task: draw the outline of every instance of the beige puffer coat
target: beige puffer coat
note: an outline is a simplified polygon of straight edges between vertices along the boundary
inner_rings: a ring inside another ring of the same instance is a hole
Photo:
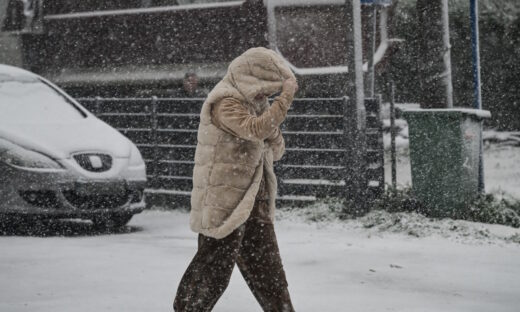
[[[277,53],[265,48],[251,48],[232,61],[225,76],[211,91],[202,107],[197,138],[198,142],[195,154],[195,165],[193,173],[193,189],[191,195],[190,227],[195,232],[218,239],[225,237],[247,220],[251,212],[261,179],[264,173],[269,194],[269,215],[273,220],[277,185],[276,178],[273,169],[273,161],[280,159],[284,151],[284,142],[278,127],[284,120],[292,100],[292,94],[283,93],[274,100],[271,106],[267,105],[261,116],[255,113],[254,97],[260,93],[271,95],[280,91],[284,80],[295,76]],[[223,125],[211,118],[216,114],[230,123]]]

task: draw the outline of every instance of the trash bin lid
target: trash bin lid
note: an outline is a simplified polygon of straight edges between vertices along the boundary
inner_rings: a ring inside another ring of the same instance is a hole
[[[406,120],[406,116],[429,115],[434,115],[439,117],[454,118],[467,117],[471,117],[475,119],[483,119],[491,117],[491,113],[487,110],[466,108],[455,108],[433,109],[411,108],[401,109]]]

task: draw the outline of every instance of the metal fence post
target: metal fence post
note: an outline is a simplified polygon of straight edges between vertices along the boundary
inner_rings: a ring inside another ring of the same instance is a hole
[[[157,130],[158,129],[157,106],[157,97],[152,95],[151,102],[152,106],[151,117],[151,131],[152,147],[153,155],[152,164],[153,168],[152,173],[152,183],[153,188],[157,188],[159,183],[159,150]]]
[[[471,42],[473,61],[473,72],[474,94],[474,109],[482,109],[481,83],[480,62],[479,30],[478,7],[478,0],[471,0],[470,3],[471,36]],[[478,189],[481,194],[485,193],[485,185],[483,159],[482,122],[480,128],[481,138],[479,150],[479,174]]]
[[[396,132],[395,119],[396,115],[395,108],[395,84],[392,80],[391,85],[391,90],[390,113],[390,123],[391,145],[391,173],[392,187],[394,191],[397,189],[396,164]]]
[[[382,124],[380,116],[381,110],[381,95],[375,96],[377,97],[365,99],[365,103],[367,115],[367,122],[365,130],[366,162],[365,175],[366,173],[367,200],[377,200],[384,192],[384,149],[382,131]]]
[[[354,143],[350,139],[350,133],[353,133],[352,126],[352,114],[350,114],[349,99],[346,95],[343,98],[343,136],[342,141],[344,145],[345,151],[345,160],[341,163],[344,167],[344,177],[346,185],[343,196],[346,201],[350,201],[354,190],[354,187],[351,186],[354,181],[354,175],[351,164],[348,160],[352,158],[351,145]]]
[[[95,115],[98,116],[101,114],[101,106],[102,98],[100,96],[96,96],[95,99]]]

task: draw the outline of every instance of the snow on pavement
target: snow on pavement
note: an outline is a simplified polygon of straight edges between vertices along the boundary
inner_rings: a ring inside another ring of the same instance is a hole
[[[492,237],[461,241],[433,233],[419,237],[365,225],[368,220],[309,222],[296,213],[280,212],[281,219],[277,223],[277,233],[296,311],[436,311],[495,311],[517,311],[520,304],[520,244]],[[171,305],[177,285],[196,249],[196,235],[188,229],[188,213],[179,211],[147,211],[134,217],[127,232],[117,234],[99,234],[92,231],[89,223],[67,223],[68,230],[58,234],[80,232],[66,237],[48,232],[49,237],[0,236],[0,312],[34,311],[49,311],[79,312],[104,311],[171,311]],[[213,311],[228,312],[261,311],[238,271],[234,271],[230,285]],[[488,228],[494,233],[518,234],[520,230],[494,225],[473,224],[474,226]]]

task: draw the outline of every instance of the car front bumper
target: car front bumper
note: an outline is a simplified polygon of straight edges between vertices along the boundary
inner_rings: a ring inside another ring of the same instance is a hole
[[[7,214],[38,215],[59,218],[89,218],[102,214],[135,214],[141,212],[145,207],[144,189],[146,185],[146,180],[105,179],[101,180],[83,180],[65,170],[47,171],[48,172],[22,170],[4,166],[0,171],[6,173],[0,183],[0,213]]]

